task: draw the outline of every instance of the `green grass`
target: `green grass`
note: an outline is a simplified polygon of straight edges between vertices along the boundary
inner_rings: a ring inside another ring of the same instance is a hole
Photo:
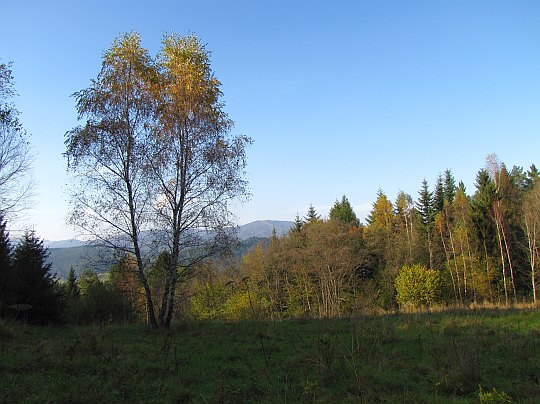
[[[482,311],[450,311],[433,314],[401,314],[333,320],[294,320],[274,322],[188,322],[174,325],[169,331],[151,329],[143,325],[92,327],[34,327],[0,321],[0,402],[113,402],[118,401],[145,402],[407,402],[500,402],[509,396],[516,402],[534,402],[540,395],[540,310],[486,310]]]

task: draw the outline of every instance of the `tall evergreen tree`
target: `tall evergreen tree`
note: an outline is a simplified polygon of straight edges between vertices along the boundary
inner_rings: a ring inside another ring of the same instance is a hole
[[[422,183],[421,189],[419,192],[419,198],[417,202],[417,206],[423,227],[429,254],[429,267],[433,269],[433,262],[432,229],[435,216],[435,213],[433,205],[433,194],[429,190],[428,182],[425,178]]]
[[[443,210],[446,197],[444,190],[443,179],[441,175],[437,177],[435,188],[433,195],[432,203],[434,214]]]
[[[492,264],[493,259],[496,255],[497,235],[492,211],[496,193],[495,186],[487,170],[483,169],[478,172],[476,179],[476,191],[471,200],[471,218],[476,237],[479,242],[479,247],[482,252],[483,260],[486,266],[486,272],[489,279],[492,269]]]
[[[67,277],[66,286],[66,296],[69,298],[78,298],[80,295],[80,291],[79,287],[77,283],[77,278],[75,272],[75,270],[71,267]]]
[[[329,216],[331,220],[337,220],[350,225],[357,226],[359,225],[359,221],[347,198],[343,194],[341,202],[336,201],[330,211]]]
[[[514,166],[509,173],[503,163],[501,168],[501,172],[499,176],[498,193],[498,206],[500,209],[500,226],[507,258],[514,298],[517,302],[517,290],[528,287],[528,277],[524,277],[525,273],[523,269],[527,267],[528,260],[525,253],[526,237],[521,225],[522,217],[521,210],[526,188],[526,175],[521,167]]]
[[[19,312],[17,317],[24,318],[29,322],[42,324],[60,322],[62,318],[62,295],[57,285],[57,281],[50,272],[51,264],[47,263],[48,253],[42,242],[33,231],[26,233],[15,249],[13,255],[14,295],[14,301],[16,308]]]
[[[527,187],[528,183],[527,173],[524,172],[522,167],[516,166],[514,165],[511,170],[508,174],[509,179],[513,186],[521,193],[525,191]]]
[[[297,212],[295,219],[293,227],[293,230],[297,232],[298,233],[300,233],[303,227],[304,223],[300,218]]]
[[[446,169],[444,175],[444,191],[445,199],[451,204],[453,201],[455,196],[456,190],[455,180],[453,175],[450,169]]]
[[[320,219],[320,215],[318,214],[317,213],[313,205],[311,203],[310,205],[307,214],[305,217],[305,222],[310,223],[318,222]]]
[[[540,177],[540,174],[538,170],[534,164],[532,164],[529,170],[526,174],[526,189],[529,190],[533,188],[535,184],[539,181]]]
[[[6,228],[6,222],[3,218],[2,214],[0,212],[0,316],[4,316],[8,305],[9,305],[9,298],[8,294],[10,289],[9,284],[9,280],[11,265],[10,260],[11,250],[11,246],[9,238],[9,233]]]
[[[433,196],[432,192],[429,191],[429,187],[428,183],[425,178],[422,182],[421,188],[419,192],[419,197],[417,203],[416,202],[417,209],[421,217],[422,223],[426,226],[432,223],[434,219]]]

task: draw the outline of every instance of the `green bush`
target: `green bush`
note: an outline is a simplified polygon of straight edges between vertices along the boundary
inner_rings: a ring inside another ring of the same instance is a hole
[[[398,303],[401,307],[408,306],[417,307],[428,306],[437,302],[439,298],[442,287],[442,279],[439,273],[436,271],[417,264],[412,266],[403,266],[400,271],[396,279],[395,284],[397,294],[396,299]]]
[[[218,282],[212,282],[214,283],[207,282],[201,287],[197,291],[191,300],[191,313],[195,319],[202,320],[223,319],[224,315],[225,305],[229,293],[225,286]]]

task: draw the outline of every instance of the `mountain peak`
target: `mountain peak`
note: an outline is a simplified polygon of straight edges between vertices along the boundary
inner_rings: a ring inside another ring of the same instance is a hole
[[[282,221],[272,220],[266,219],[268,220],[260,220],[256,221],[240,226],[239,225],[239,230],[238,237],[243,240],[253,237],[270,237],[275,229],[277,235],[280,236],[287,233],[291,228],[295,224],[290,221]]]

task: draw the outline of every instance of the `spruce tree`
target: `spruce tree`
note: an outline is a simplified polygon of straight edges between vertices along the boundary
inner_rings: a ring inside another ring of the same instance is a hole
[[[432,223],[434,219],[433,198],[433,194],[429,190],[428,182],[425,178],[422,183],[421,189],[419,192],[419,198],[417,202],[417,208],[419,213],[421,217],[422,223],[426,226]]]
[[[308,222],[306,223],[312,223],[317,222],[320,220],[320,216],[316,211],[312,204],[311,203],[304,221]]]
[[[71,298],[78,298],[80,295],[80,290],[77,282],[77,278],[75,272],[75,271],[72,266],[68,274],[66,285],[66,297]]]
[[[443,179],[441,175],[439,175],[436,182],[435,189],[434,194],[433,192],[432,205],[434,210],[433,214],[436,214],[438,212],[442,212],[444,207],[444,203],[446,199],[446,196],[444,190]]]
[[[304,223],[300,218],[298,214],[297,212],[297,214],[294,223],[293,230],[299,233],[300,233],[303,227]]]
[[[359,222],[354,211],[345,195],[343,195],[341,202],[336,200],[335,204],[331,209],[329,215],[330,219],[340,221],[347,224],[354,226],[358,226]]]
[[[57,285],[57,281],[50,272],[51,264],[47,263],[48,253],[41,240],[32,231],[25,234],[15,249],[13,255],[14,298],[15,308],[18,312],[17,316],[33,323],[43,324],[60,322],[62,318],[62,295]]]
[[[432,231],[435,215],[433,204],[433,196],[429,189],[426,179],[423,179],[421,190],[419,192],[419,198],[417,202],[417,206],[423,227],[424,234],[425,234],[429,257],[428,261],[429,263],[429,269],[434,267],[433,237]]]
[[[6,228],[6,222],[3,218],[2,214],[0,212],[0,316],[4,317],[7,307],[10,303],[8,294],[10,290],[9,283],[9,279],[11,267],[10,257],[11,253],[11,246],[9,238],[9,233]]]
[[[453,201],[456,193],[456,189],[455,180],[453,175],[450,169],[446,169],[444,175],[444,191],[445,199],[450,205]]]
[[[496,187],[487,170],[483,169],[478,172],[476,179],[476,191],[471,200],[472,215],[471,216],[476,235],[480,241],[485,261],[488,264],[489,258],[495,254],[497,235],[493,218],[493,204],[496,197]]]

